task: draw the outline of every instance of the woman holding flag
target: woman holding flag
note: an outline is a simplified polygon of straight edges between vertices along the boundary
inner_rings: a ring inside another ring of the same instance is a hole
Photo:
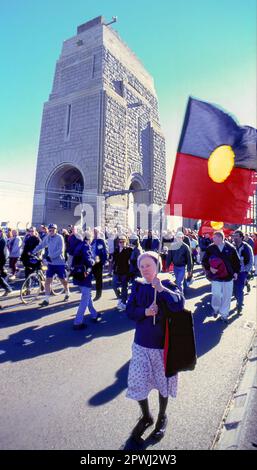
[[[135,279],[127,305],[126,311],[129,318],[137,322],[128,377],[128,384],[127,397],[138,401],[142,415],[132,432],[132,437],[136,440],[140,439],[146,429],[152,425],[154,421],[149,409],[148,396],[152,389],[157,389],[159,393],[159,413],[155,428],[152,434],[153,439],[159,440],[164,436],[167,425],[166,410],[169,396],[176,397],[177,389],[177,374],[167,378],[165,374],[164,359],[165,329],[166,321],[163,304],[167,306],[171,311],[178,312],[184,308],[184,298],[177,286],[167,279],[161,282],[157,275],[158,271],[159,255],[155,252],[149,251],[139,256],[138,261],[138,267],[142,277]]]

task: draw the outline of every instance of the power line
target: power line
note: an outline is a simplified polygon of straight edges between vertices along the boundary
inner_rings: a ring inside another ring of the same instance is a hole
[[[90,192],[84,188],[82,191],[76,190],[63,189],[59,187],[52,187],[46,190],[42,189],[37,189],[33,191],[33,195],[40,194],[45,194],[48,200],[47,194],[55,194],[75,196],[83,196],[104,197],[106,194],[98,194],[95,192]],[[5,191],[5,195],[12,194],[14,195],[21,194],[28,196],[31,196],[32,191],[28,189],[26,190],[15,188],[6,188],[0,187],[0,193],[4,194]],[[23,183],[19,183],[5,180],[0,180],[0,183],[4,183],[24,186],[28,188],[33,188],[33,185]],[[109,196],[122,195],[119,190],[118,193],[120,194],[115,194],[114,190],[113,192],[114,194]],[[113,191],[108,191],[106,192],[110,193]],[[132,192],[129,189],[128,192]]]
[[[96,197],[96,196],[100,197],[99,196],[105,197],[104,196],[103,194],[98,194],[95,192],[89,192],[89,191],[85,189],[82,191],[68,190],[64,190],[60,188],[52,188],[48,190],[35,190],[35,194],[37,193],[46,194],[46,195],[50,193],[50,194],[54,193],[55,194],[62,194],[73,195],[71,194],[78,195],[82,195],[86,196],[88,195]]]
[[[0,183],[4,183],[18,185],[33,187],[33,185],[22,183],[12,181],[4,180],[0,180]]]
[[[31,199],[31,194],[27,192],[23,191],[11,190],[13,191],[9,190],[5,191],[4,189],[0,188],[0,192],[3,196],[8,197],[14,196],[17,197],[21,196],[22,197],[30,197]]]

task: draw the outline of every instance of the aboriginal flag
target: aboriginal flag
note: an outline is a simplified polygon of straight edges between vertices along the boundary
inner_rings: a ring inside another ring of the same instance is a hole
[[[194,99],[190,97],[188,103],[174,169],[167,203],[170,207],[168,212],[174,215],[174,205],[182,204],[182,216],[187,218],[209,220],[220,220],[230,223],[242,224],[246,222],[247,212],[250,206],[249,197],[253,194],[254,188],[253,180],[254,174],[257,169],[257,155],[256,151],[257,135],[257,130],[248,126],[239,126],[231,116],[212,104]]]

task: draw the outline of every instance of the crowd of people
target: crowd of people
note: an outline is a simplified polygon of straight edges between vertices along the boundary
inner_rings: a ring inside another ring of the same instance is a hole
[[[26,278],[35,268],[31,258],[39,253],[47,268],[44,300],[40,304],[41,308],[49,305],[51,283],[54,275],[58,276],[63,285],[65,292],[64,300],[68,301],[70,296],[68,278],[68,273],[73,273],[73,281],[81,291],[83,300],[74,324],[76,328],[84,328],[82,311],[88,307],[93,319],[100,318],[93,306],[91,297],[92,279],[95,279],[95,301],[101,297],[103,286],[103,271],[105,266],[112,278],[112,285],[117,298],[117,308],[121,311],[126,309],[129,284],[141,275],[137,261],[142,253],[152,251],[160,254],[160,262],[159,271],[174,273],[176,284],[182,293],[193,280],[193,264],[201,264],[207,277],[212,283],[212,305],[215,316],[219,314],[225,322],[229,314],[231,297],[235,294],[238,313],[242,313],[244,288],[250,289],[248,279],[253,271],[257,272],[257,234],[244,234],[238,229],[225,240],[222,232],[216,232],[212,239],[209,233],[200,236],[196,230],[182,228],[176,231],[163,231],[161,237],[151,230],[145,232],[138,228],[135,233],[118,226],[112,230],[107,228],[103,231],[99,226],[82,232],[77,226],[70,226],[60,231],[54,223],[48,226],[42,225],[38,228],[30,227],[22,240],[16,230],[8,229],[8,231],[0,230],[0,287],[5,290],[6,295],[12,291],[10,283],[16,276],[18,259],[23,263]],[[87,271],[80,280],[76,273],[84,263]],[[7,258],[9,263],[9,277],[7,277],[6,266]]]
[[[171,311],[179,312],[185,308],[185,288],[193,282],[193,271],[195,263],[202,266],[203,273],[211,283],[213,316],[218,317],[224,324],[228,323],[232,296],[237,300],[237,314],[242,314],[244,302],[244,289],[250,290],[249,278],[257,274],[257,234],[245,234],[240,230],[236,230],[226,239],[222,231],[217,231],[212,234],[199,235],[197,231],[182,228],[175,231],[164,231],[160,236],[152,231],[144,232],[139,229],[134,233],[119,226],[113,230],[107,229],[103,232],[99,226],[82,232],[77,226],[70,226],[58,232],[56,223],[38,228],[30,227],[23,239],[16,230],[0,231],[0,288],[4,289],[6,295],[11,292],[10,282],[14,280],[17,272],[17,261],[23,262],[25,278],[36,269],[32,261],[36,257],[47,266],[44,299],[40,302],[39,307],[45,307],[49,305],[51,285],[54,276],[58,276],[64,288],[64,302],[70,299],[69,282],[70,275],[81,294],[80,302],[73,323],[73,329],[78,330],[86,328],[85,313],[88,308],[92,322],[101,322],[101,314],[95,310],[94,301],[101,299],[103,288],[103,274],[105,269],[112,278],[112,286],[117,299],[117,310],[126,312],[129,318],[136,323],[135,333],[129,370],[127,396],[138,401],[142,414],[132,433],[132,438],[139,441],[147,428],[153,424],[153,418],[149,410],[148,395],[153,388],[159,391],[159,414],[152,436],[157,441],[164,436],[167,425],[167,417],[166,410],[169,396],[175,397],[177,392],[177,374],[170,377],[165,376],[163,365],[165,334],[165,304]],[[91,296],[93,279],[95,279],[95,298]],[[165,274],[166,279],[162,280],[157,276],[160,271]],[[9,263],[9,277],[6,269],[7,259]],[[175,282],[171,280],[171,271]]]

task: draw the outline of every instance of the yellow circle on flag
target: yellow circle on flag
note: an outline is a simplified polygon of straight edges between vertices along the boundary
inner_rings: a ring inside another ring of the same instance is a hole
[[[219,183],[223,183],[227,179],[231,172],[234,166],[235,155],[233,150],[232,150],[231,146],[223,145],[216,148],[210,155],[208,162],[208,172],[209,176],[214,182]]]
[[[224,223],[222,222],[211,221],[211,227],[215,229],[215,230],[219,230],[224,227]]]

